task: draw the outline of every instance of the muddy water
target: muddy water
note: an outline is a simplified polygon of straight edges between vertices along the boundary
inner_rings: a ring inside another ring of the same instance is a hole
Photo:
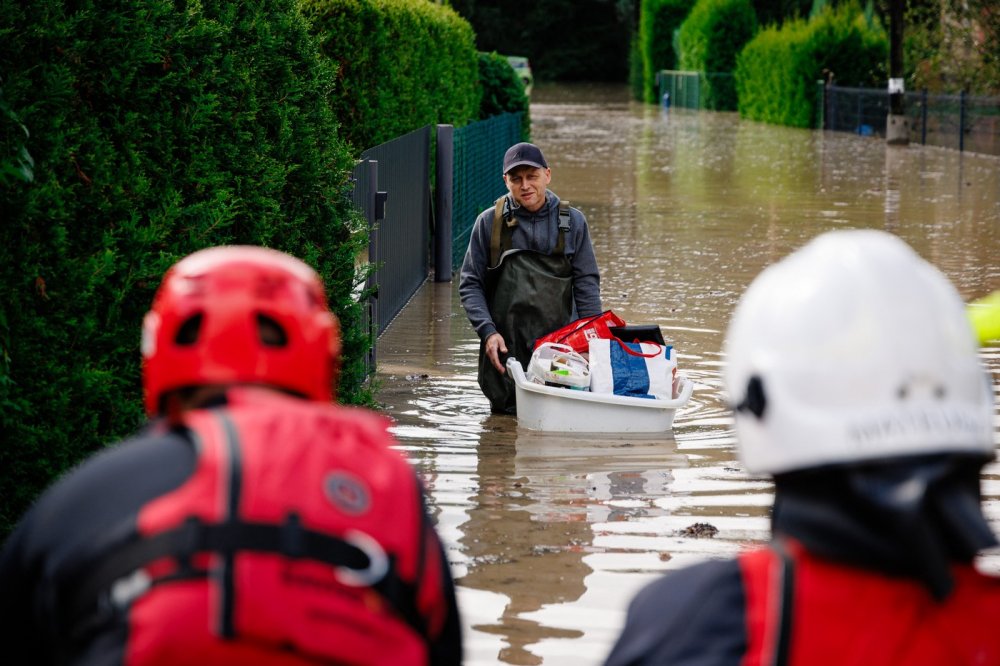
[[[402,446],[427,481],[432,509],[457,579],[465,629],[467,664],[600,664],[618,633],[628,601],[640,586],[666,571],[708,558],[726,557],[767,538],[772,487],[767,480],[746,475],[736,457],[731,420],[721,391],[722,343],[727,321],[742,290],[764,266],[827,229],[868,227],[889,230],[904,238],[950,277],[967,300],[1000,287],[1000,159],[923,147],[893,148],[869,138],[741,122],[734,114],[694,113],[632,104],[623,87],[536,87],[532,101],[533,139],[542,146],[554,170],[552,189],[587,213],[600,263],[605,304],[633,323],[657,323],[679,351],[680,368],[697,383],[691,402],[677,415],[671,437],[635,438],[543,435],[519,430],[513,417],[491,416],[476,383],[475,365],[478,343],[459,304],[456,283],[427,283],[378,342],[380,396]],[[1000,532],[1000,464],[985,471],[984,486],[989,516]],[[1000,394],[1000,348],[981,352]],[[980,564],[1000,572],[1000,553],[987,553]]]

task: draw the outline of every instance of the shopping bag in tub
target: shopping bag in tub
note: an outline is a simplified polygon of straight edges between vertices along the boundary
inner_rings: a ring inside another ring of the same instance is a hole
[[[626,326],[625,322],[609,309],[597,315],[578,319],[565,326],[535,340],[534,349],[538,349],[544,343],[555,343],[569,346],[578,353],[587,353],[589,340],[597,338],[609,338],[613,337],[610,331],[610,326]]]
[[[611,393],[619,395],[667,400],[673,399],[677,365],[674,351],[671,345],[663,345],[653,342],[626,343],[616,339],[594,339],[589,342],[590,386],[592,393]]]
[[[533,353],[528,365],[527,376],[528,380],[538,383],[561,386],[576,389],[589,390],[590,382],[590,373],[588,361],[567,345],[546,342],[539,346]]]

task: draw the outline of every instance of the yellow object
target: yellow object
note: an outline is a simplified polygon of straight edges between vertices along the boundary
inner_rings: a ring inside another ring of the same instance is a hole
[[[967,307],[967,312],[981,344],[1000,344],[1000,289],[991,294],[970,303]]]

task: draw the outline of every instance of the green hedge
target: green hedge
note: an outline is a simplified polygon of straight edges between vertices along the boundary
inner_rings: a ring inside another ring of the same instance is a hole
[[[678,35],[679,57],[679,69],[702,72],[710,76],[710,85],[702,85],[702,108],[721,110],[737,110],[736,91],[731,77],[719,75],[732,73],[735,68],[737,55],[756,33],[757,23],[755,12],[750,0],[698,0],[679,29]]]
[[[0,145],[4,146],[6,152],[0,156],[0,185],[5,185],[15,181],[31,182],[33,178],[34,161],[25,145],[30,137],[30,133],[4,99],[2,84],[0,86]],[[0,357],[0,364],[5,360]],[[0,327],[4,322],[0,321]]]
[[[448,123],[460,126],[477,119],[481,93],[477,83],[478,59],[472,27],[449,7],[421,0],[301,0],[303,12],[310,18],[323,51],[337,69],[337,83],[332,100],[335,112],[341,123],[341,135],[359,150],[372,147],[429,124]]]
[[[489,53],[481,52],[478,58],[478,69],[482,95],[478,118],[484,119],[505,113],[522,113],[522,135],[525,140],[530,140],[530,106],[523,82],[505,57],[494,52]]]
[[[830,73],[841,86],[879,87],[885,84],[888,39],[885,31],[876,19],[866,17],[857,4],[849,3],[834,9],[826,8],[810,20],[797,19],[763,30],[748,44],[738,58],[736,81],[741,116],[753,120],[799,127],[815,127],[819,116],[816,82],[825,79],[824,73]]]
[[[655,104],[659,102],[656,76],[659,71],[677,69],[677,57],[674,47],[674,34],[682,24],[694,5],[695,0],[642,0],[640,7],[639,28],[639,49],[642,66],[642,101]]]
[[[347,363],[340,391],[346,401],[363,399],[363,361],[370,344],[360,325],[361,310],[352,297],[357,251],[367,242],[348,198],[353,155],[341,141],[328,98],[337,84],[336,73],[321,53],[295,0],[34,0],[28,3],[0,2],[0,67],[5,105],[18,119],[2,123],[0,158],[6,163],[24,147],[34,159],[34,182],[10,178],[0,181],[0,422],[0,535],[4,534],[42,487],[93,451],[133,430],[142,420],[139,357],[140,323],[164,271],[178,258],[205,246],[239,243],[267,245],[290,252],[317,268],[327,283],[331,305],[343,322]],[[28,140],[17,124],[30,129]]]

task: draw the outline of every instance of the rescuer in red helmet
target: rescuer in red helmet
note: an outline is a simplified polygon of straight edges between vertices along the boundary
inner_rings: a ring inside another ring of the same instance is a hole
[[[332,405],[340,348],[337,320],[328,309],[321,279],[308,265],[282,252],[254,247],[219,247],[196,252],[169,269],[142,326],[142,352],[146,410],[154,420],[144,432],[93,457],[48,490],[25,515],[0,552],[0,629],[6,664],[393,664],[459,664],[462,656],[459,620],[448,562],[425,509],[421,482],[393,443],[382,417],[366,411]]]

